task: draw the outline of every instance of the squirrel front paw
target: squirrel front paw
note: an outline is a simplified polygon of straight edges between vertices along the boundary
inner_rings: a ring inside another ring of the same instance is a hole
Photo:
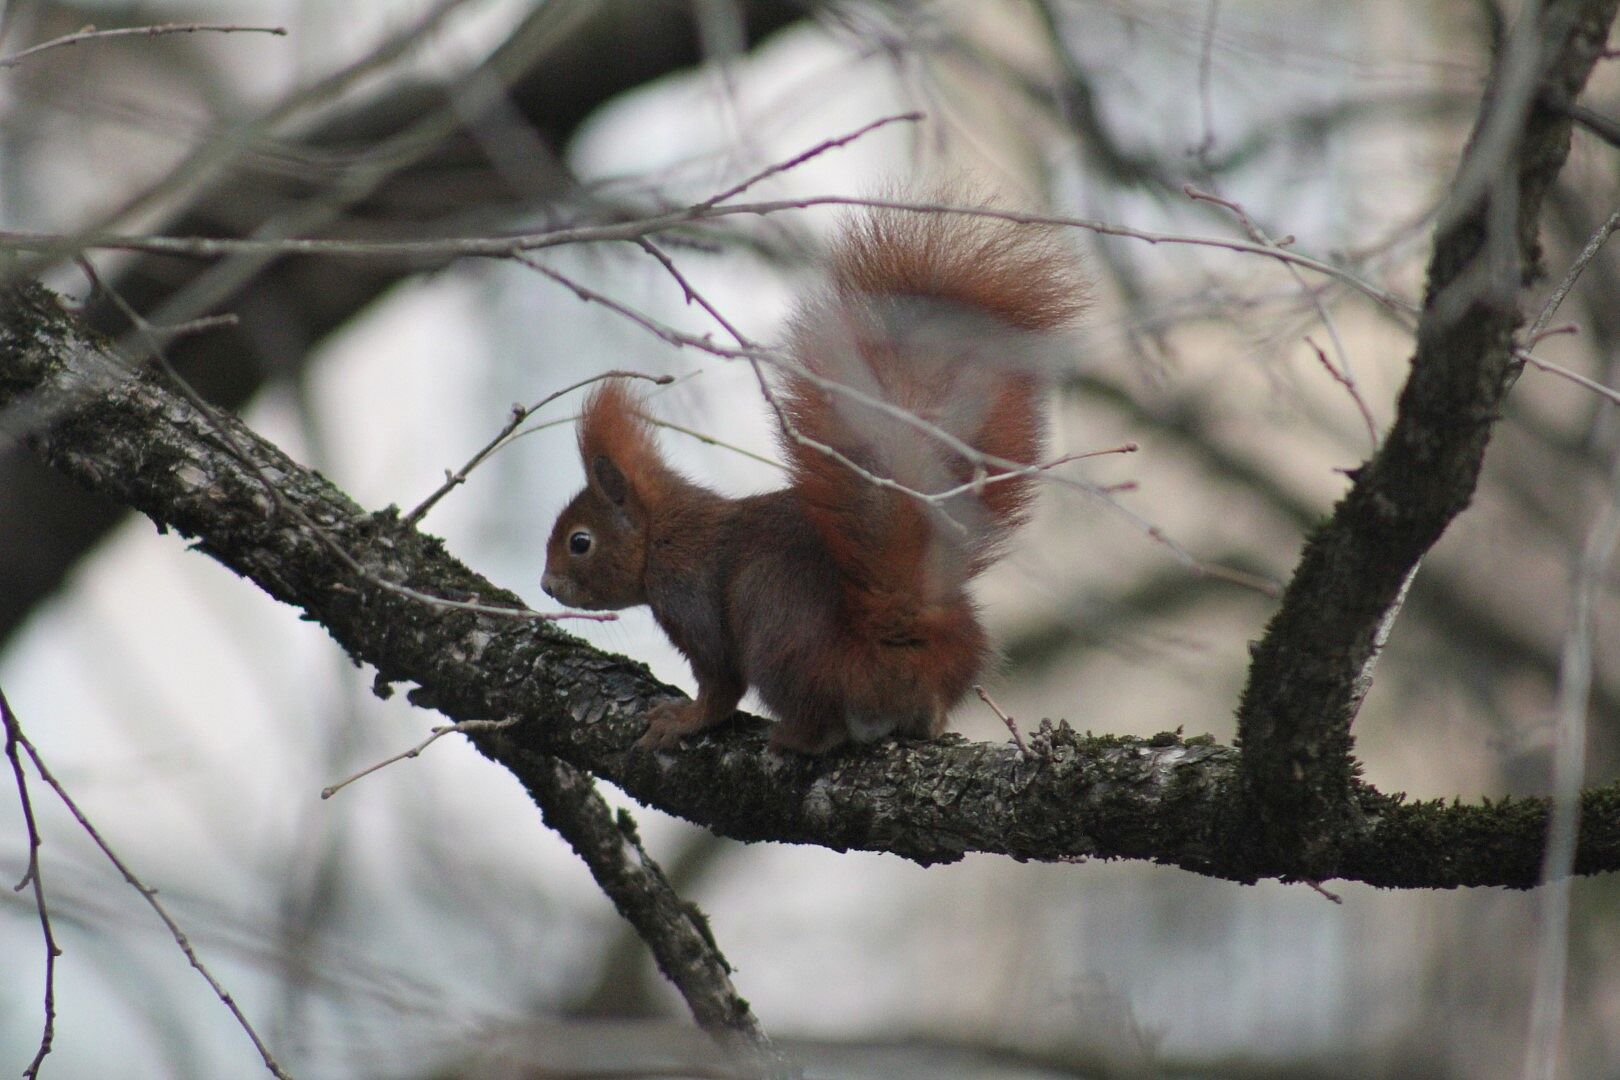
[[[697,733],[712,725],[700,711],[696,702],[668,701],[655,706],[647,712],[648,727],[641,738],[635,743],[636,747],[644,749],[668,749],[677,747],[685,736]]]

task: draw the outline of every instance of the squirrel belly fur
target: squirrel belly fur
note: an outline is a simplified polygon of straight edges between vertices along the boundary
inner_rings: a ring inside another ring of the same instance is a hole
[[[548,544],[543,590],[567,606],[611,610],[646,604],[697,676],[697,700],[655,706],[639,746],[660,748],[727,720],[750,685],[775,717],[770,746],[810,754],[893,734],[930,739],[943,731],[947,714],[972,686],[988,656],[987,640],[967,589],[1029,512],[1036,479],[1013,469],[1038,464],[1044,447],[1044,391],[1064,329],[1084,306],[1085,288],[1074,262],[1047,229],[970,216],[876,211],[850,221],[833,250],[825,289],[799,306],[772,393],[790,482],[784,490],[728,499],[686,478],[665,463],[637,398],[622,380],[605,381],[586,401],[577,434],[588,485],[559,516]]]

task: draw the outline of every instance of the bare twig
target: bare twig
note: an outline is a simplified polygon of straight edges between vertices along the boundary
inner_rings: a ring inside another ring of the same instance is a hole
[[[1598,394],[1613,403],[1620,404],[1620,392],[1563,366],[1536,356],[1528,350],[1520,348],[1515,350],[1515,356],[1532,367],[1575,383]]]
[[[492,731],[507,728],[518,722],[516,717],[499,720],[471,720],[432,727],[430,735],[407,750],[396,754],[363,769],[321,790],[320,797],[324,800],[330,798],[339,791],[362,778],[399,761],[416,758],[429,746],[444,735],[477,731]]]
[[[724,357],[733,358],[746,355],[748,350],[736,350],[716,344],[709,335],[698,336],[682,332],[655,319],[548,266],[527,254],[520,252],[512,255],[513,259],[546,278],[569,289],[580,301],[598,304],[620,315],[668,343],[677,347],[692,347]]]
[[[1014,742],[1024,757],[1030,757],[1030,751],[1023,739],[1015,720],[1001,709],[988,693],[982,685],[974,684],[973,689],[979,697],[1003,723],[1009,731]]]
[[[1574,323],[1567,323],[1557,326],[1549,327],[1532,336],[1527,336],[1524,347],[1532,350],[1542,342],[1555,336],[1578,335],[1581,329]]]
[[[634,220],[510,235],[411,240],[379,240],[300,237],[213,238],[92,232],[79,236],[20,230],[0,230],[0,250],[37,251],[69,246],[79,249],[124,250],[203,258],[248,254],[423,262],[463,258],[506,258],[547,248],[587,243],[628,242],[680,227],[729,217],[760,216],[821,206],[886,209],[904,213],[947,214],[987,218],[1022,225],[1073,228],[1150,243],[1206,247],[1262,256],[1336,279],[1405,318],[1417,313],[1415,303],[1369,282],[1345,268],[1286,248],[1233,238],[1156,232],[1084,218],[1031,214],[990,207],[921,202],[887,198],[828,195],[789,200],[688,207]]]
[[[612,612],[540,612],[524,606],[511,607],[483,604],[477,601],[459,601],[431,595],[384,579],[365,569],[330,536],[317,532],[320,539],[355,573],[374,586],[423,604],[448,610],[458,610],[509,618],[542,621],[576,620],[583,621],[616,621],[617,615]],[[309,526],[320,530],[312,521]]]
[[[8,742],[12,740],[26,752],[39,776],[51,787],[70,813],[131,887],[135,889],[160,918],[193,968],[197,970],[247,1035],[271,1074],[282,1080],[291,1080],[280,1066],[232,996],[203,963],[184,932],[157,898],[157,890],[144,885],[95,827],[45,764],[37,750],[16,725],[8,706],[6,710]]]
[[[1279,599],[1283,594],[1283,587],[1274,579],[1234,568],[1207,562],[1194,556],[1178,543],[1170,538],[1157,526],[1148,526],[1147,535],[1166,547],[1191,571],[1198,575],[1224,581],[1253,591],[1272,599]]]
[[[418,602],[445,609],[468,611],[514,618],[553,621],[563,620],[614,621],[618,617],[613,612],[538,612],[526,607],[504,607],[437,597],[385,579],[366,568],[326,530],[289,501],[239,442],[217,409],[202,397],[174,368],[156,337],[161,328],[155,327],[116,291],[105,284],[88,261],[80,258],[79,264],[95,287],[103,291],[128,319],[145,344],[151,359],[178,393],[187,400],[209,424],[225,449],[255,476],[277,510],[290,514],[320,542],[329,547],[356,576],[374,586]]]
[[[1304,340],[1314,351],[1320,363],[1333,379],[1345,388],[1355,404],[1367,429],[1372,445],[1376,449],[1379,438],[1375,420],[1357,385],[1349,375],[1333,363],[1324,350],[1308,335]]]
[[[924,119],[924,114],[916,110],[904,113],[887,116],[871,122],[845,135],[826,140],[788,159],[771,165],[730,188],[698,204],[698,208],[707,209],[729,200],[768,178],[790,170],[830,150],[842,147],[877,129],[898,122],[917,122]]]
[[[555,392],[528,406],[513,405],[509,419],[498,434],[455,473],[446,472],[446,482],[437,489],[401,519],[403,524],[414,528],[431,508],[456,487],[465,482],[471,472],[511,440],[518,428],[538,410],[572,391],[608,378],[646,379],[660,385],[666,385],[674,381],[674,377],[669,375],[654,376],[627,370],[613,369],[579,381]]]
[[[10,68],[29,58],[50,50],[90,42],[131,37],[150,37],[201,32],[236,33],[261,33],[284,37],[288,33],[284,27],[270,26],[255,26],[197,23],[176,23],[101,30],[88,26],[78,31],[55,38],[0,58],[0,69]]]
[[[1323,897],[1333,903],[1342,906],[1343,901],[1340,895],[1325,888],[1320,881],[1311,880],[1307,880],[1303,883]]]
[[[1553,316],[1573,286],[1610,237],[1620,226],[1620,209],[1617,209],[1592,235],[1550,295],[1529,330],[1525,338],[1533,348]]]
[[[40,872],[39,853],[41,843],[24,772],[17,748],[23,738],[20,725],[2,690],[0,690],[0,716],[5,728],[5,753],[12,766],[29,844],[29,853],[25,873],[13,891],[32,886],[46,952],[43,999],[44,1019],[40,1043],[34,1057],[22,1073],[25,1080],[33,1080],[37,1075],[45,1057],[50,1053],[54,1039],[55,1003],[55,974],[56,960],[62,953],[54,937]]]
[[[654,417],[648,416],[646,420],[655,426],[677,432],[710,446],[728,450],[779,470],[787,468],[781,462],[691,428]]]
[[[1337,365],[1330,363],[1324,351],[1307,337],[1307,341],[1315,351],[1332,378],[1346,389],[1361,414],[1368,431],[1371,447],[1376,452],[1380,441],[1376,423],[1355,381],[1348,354],[1331,313],[1318,292],[1310,287],[1294,264],[1285,263],[1286,270],[1315,310],[1327,333],[1338,360]],[[1220,206],[1236,216],[1252,240],[1283,251],[1293,243],[1293,236],[1273,238],[1258,224],[1241,204],[1188,185],[1182,189],[1189,198]]]
[[[687,303],[696,303],[730,334],[740,347],[749,348],[756,344],[747,337],[691,284],[690,280],[680,271],[671,258],[649,239],[645,237],[638,237],[634,242],[661,264],[682,289]]]

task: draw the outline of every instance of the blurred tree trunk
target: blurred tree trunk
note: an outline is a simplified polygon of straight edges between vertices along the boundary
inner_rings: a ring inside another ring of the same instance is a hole
[[[558,41],[545,41],[548,4],[526,19],[500,48],[456,86],[389,84],[373,98],[320,125],[301,140],[312,161],[360,162],[422,134],[409,160],[341,212],[346,232],[406,230],[418,237],[469,227],[493,228],[519,215],[536,216],[575,191],[562,159],[568,141],[593,112],[617,95],[705,60],[698,5],[664,0],[588,0],[588,9]],[[241,320],[237,326],[177,340],[169,351],[175,367],[208,399],[234,411],[273,378],[296,373],[321,341],[400,280],[427,267],[296,260],[270,263],[234,287],[209,286],[221,294],[195,300],[210,263],[143,255],[119,276],[113,286],[137,311],[159,323],[231,311]],[[0,644],[56,589],[79,560],[127,511],[64,480],[18,446],[0,452]],[[178,235],[248,236],[267,224],[314,207],[332,185],[332,175],[295,175],[262,165],[231,173],[154,231]],[[740,0],[735,5],[746,47],[804,17],[811,5],[793,0]],[[86,313],[90,326],[115,337],[128,331],[128,321],[110,300],[97,296]],[[423,120],[432,116],[454,117],[438,132]]]

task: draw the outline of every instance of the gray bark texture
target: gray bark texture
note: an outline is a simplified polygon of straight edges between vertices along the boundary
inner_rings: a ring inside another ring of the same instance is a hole
[[[809,759],[766,753],[762,722],[748,716],[673,753],[634,749],[647,708],[676,694],[637,663],[591,649],[552,623],[430,605],[384,583],[447,599],[516,606],[517,598],[476,575],[390,510],[371,513],[229,417],[200,413],[184,396],[117,359],[117,350],[35,285],[10,285],[0,297],[0,411],[37,457],[115,503],[133,507],[325,627],[356,661],[375,666],[378,692],[411,683],[410,700],[456,720],[515,719],[513,726],[467,734],[479,750],[517,775],[633,923],[660,892],[656,867],[638,877],[632,828],[621,821],[608,830],[586,773],[606,778],[640,800],[733,837],[891,852],[927,865],[979,851],[1037,860],[1146,859],[1232,880],[1341,878],[1390,887],[1531,886],[1538,881],[1548,808],[1539,798],[1470,805],[1410,802],[1360,781],[1349,734],[1385,630],[1421,557],[1470,501],[1494,420],[1518,370],[1513,350],[1523,284],[1538,271],[1537,219],[1569,148],[1571,107],[1602,51],[1618,0],[1557,0],[1542,7],[1530,62],[1506,52],[1438,226],[1415,355],[1393,427],[1329,519],[1316,530],[1255,655],[1238,714],[1241,750],[1169,733],[1148,740],[1080,734],[1065,724],[1041,728],[1028,752],[949,737],[934,742],[886,744]],[[1576,873],[1620,869],[1620,784],[1585,792]],[[735,999],[716,950],[700,975],[713,999],[693,1010],[715,1028],[753,1029],[745,1004]],[[677,944],[658,959],[679,984],[687,956]],[[696,921],[666,940],[705,938]],[[583,791],[587,810],[567,809]]]
[[[1469,805],[1409,802],[1351,780],[1353,808],[1330,845],[1331,859],[1302,869],[1290,847],[1267,845],[1237,750],[1168,733],[1148,740],[1080,735],[1063,724],[1034,733],[1027,757],[1011,746],[971,743],[953,735],[934,742],[884,744],[812,760],[766,752],[763,722],[748,716],[673,753],[633,749],[647,708],[676,694],[638,663],[592,649],[551,623],[435,607],[376,584],[380,580],[449,599],[516,605],[518,598],[466,569],[432,537],[401,526],[393,509],[372,514],[230,417],[208,417],[151,377],[133,373],[43,289],[29,285],[8,289],[0,300],[0,407],[42,459],[89,488],[132,507],[324,626],[355,660],[376,667],[378,692],[410,682],[410,700],[457,720],[517,718],[513,727],[468,734],[473,744],[539,795],[581,770],[608,779],[639,800],[732,837],[890,852],[924,864],[953,861],[973,851],[1003,853],[1021,860],[1146,859],[1240,882],[1266,877],[1358,880],[1388,887],[1533,886],[1537,881],[1548,806],[1538,798]],[[1587,792],[1576,871],[1590,873],[1620,868],[1620,786]]]
[[[1534,50],[1503,52],[1447,202],[1443,203],[1409,377],[1399,399],[1396,419],[1375,456],[1356,471],[1352,487],[1308,542],[1279,609],[1256,647],[1238,715],[1245,787],[1264,848],[1283,855],[1305,877],[1319,877],[1337,865],[1344,840],[1355,835],[1360,812],[1350,727],[1370,682],[1373,662],[1420,560],[1472,498],[1494,423],[1521,364],[1514,354],[1523,288],[1540,270],[1537,234],[1542,205],[1568,154],[1572,125],[1570,109],[1603,51],[1616,10],[1613,0],[1546,4],[1533,27]]]

